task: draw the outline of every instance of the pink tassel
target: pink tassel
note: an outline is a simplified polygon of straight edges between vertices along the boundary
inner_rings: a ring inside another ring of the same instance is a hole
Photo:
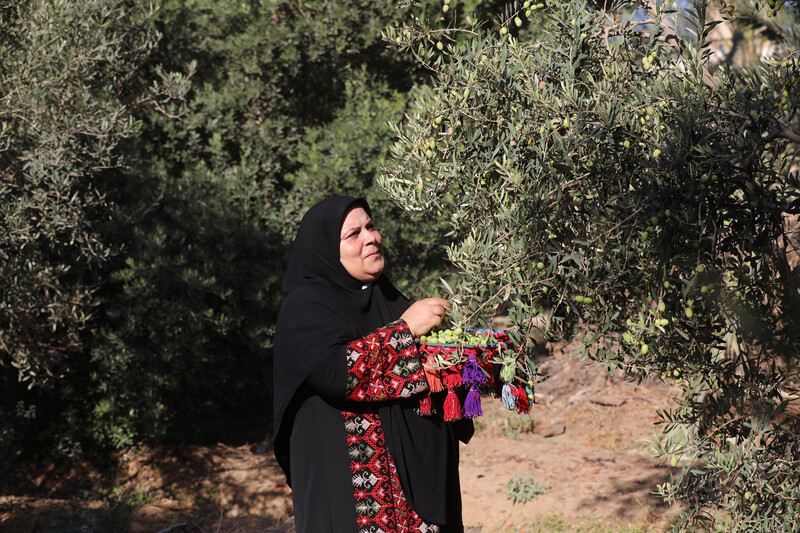
[[[457,396],[453,390],[450,390],[447,395],[444,404],[444,420],[448,422],[454,421],[462,418],[462,412],[461,405]]]

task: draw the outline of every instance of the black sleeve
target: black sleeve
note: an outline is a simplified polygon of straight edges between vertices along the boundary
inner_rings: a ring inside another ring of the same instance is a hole
[[[314,393],[318,395],[328,402],[336,402],[345,400],[348,370],[345,352],[346,347],[342,347],[339,353],[334,357],[330,357],[318,365],[311,373],[305,381],[305,385]]]

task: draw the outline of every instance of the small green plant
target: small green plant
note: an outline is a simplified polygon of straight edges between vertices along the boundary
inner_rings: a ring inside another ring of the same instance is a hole
[[[142,490],[140,489],[127,496],[126,500],[128,504],[135,507],[148,504],[153,501],[153,497],[150,490]]]
[[[515,415],[508,416],[503,416],[500,420],[500,434],[504,437],[512,439],[519,440],[523,434],[533,433],[536,425],[536,420],[529,417],[523,417]]]
[[[519,474],[511,477],[505,484],[505,490],[507,499],[513,503],[523,503],[534,500],[538,495],[547,493],[548,489],[544,486],[538,483],[531,474]]]
[[[499,402],[485,405],[484,416],[475,419],[476,432],[487,432],[494,437],[499,436],[511,439],[520,440],[524,435],[534,433],[538,421],[531,416],[520,416],[503,408]]]

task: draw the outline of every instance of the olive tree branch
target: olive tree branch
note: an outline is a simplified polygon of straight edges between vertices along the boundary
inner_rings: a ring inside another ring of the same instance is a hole
[[[800,144],[800,134],[796,133],[786,126],[782,124],[774,117],[767,117],[773,127],[772,132],[767,135],[765,140],[769,141],[777,137],[782,137],[795,143]]]

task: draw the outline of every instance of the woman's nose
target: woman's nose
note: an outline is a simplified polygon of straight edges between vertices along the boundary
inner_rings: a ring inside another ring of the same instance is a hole
[[[366,242],[369,243],[376,242],[380,242],[380,237],[381,239],[380,233],[375,229],[370,229],[372,230],[368,230],[365,234],[367,238],[366,237]]]

